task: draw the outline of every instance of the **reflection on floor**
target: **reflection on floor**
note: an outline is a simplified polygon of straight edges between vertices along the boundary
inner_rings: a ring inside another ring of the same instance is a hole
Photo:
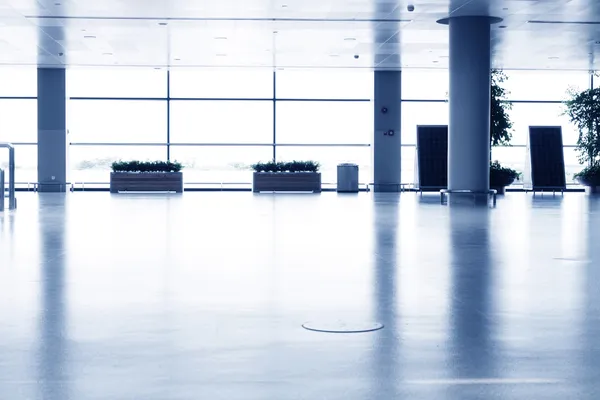
[[[19,194],[19,210],[0,215],[0,398],[8,400],[33,399],[47,400],[130,399],[158,400],[201,399],[251,400],[326,399],[437,399],[599,399],[600,392],[600,201],[575,192],[558,197],[514,193],[499,199],[497,209],[440,206],[438,196],[380,194],[254,195],[247,193],[187,193],[183,195],[36,194]],[[333,334],[308,331],[300,326],[307,321],[325,326],[338,321],[385,324],[384,330],[361,334]]]

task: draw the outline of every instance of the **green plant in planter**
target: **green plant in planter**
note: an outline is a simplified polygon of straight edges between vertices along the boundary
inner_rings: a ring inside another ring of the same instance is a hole
[[[520,177],[520,173],[510,168],[502,167],[498,161],[495,161],[490,164],[490,187],[495,188],[502,188],[508,186]]]
[[[586,166],[583,170],[575,175],[575,178],[585,185],[590,186],[600,186],[600,88],[595,88],[578,92],[572,89],[568,91],[569,99],[564,102],[566,109],[565,113],[573,124],[577,127],[579,134],[577,145],[577,149],[579,153],[579,162]]]
[[[512,104],[507,99],[508,92],[500,85],[508,79],[502,70],[491,70],[491,97],[490,120],[490,147],[502,145],[509,145],[512,138],[512,129],[513,125],[509,116],[509,112],[512,108]],[[512,184],[520,175],[517,171],[500,165],[498,161],[490,162],[490,188],[500,189]]]
[[[133,161],[121,161],[113,162],[111,166],[113,172],[117,173],[121,172],[138,173],[156,173],[179,172],[183,169],[182,163],[166,161]]]
[[[270,162],[260,162],[252,165],[252,169],[256,172],[280,173],[287,172],[318,172],[320,167],[319,163],[312,161],[302,161],[280,162],[268,161]]]
[[[588,166],[578,173],[574,174],[574,178],[582,184],[587,186],[600,187],[600,164],[595,164],[597,165]]]

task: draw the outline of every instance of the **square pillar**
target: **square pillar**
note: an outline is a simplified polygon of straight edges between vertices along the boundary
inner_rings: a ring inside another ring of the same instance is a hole
[[[38,122],[38,180],[40,192],[65,192],[67,188],[67,148],[66,111],[66,69],[52,68],[38,68],[38,100],[37,104]]]
[[[373,183],[373,191],[378,192],[400,192],[401,186],[401,71],[375,71],[374,76],[374,127],[373,150],[373,166],[374,170]]]

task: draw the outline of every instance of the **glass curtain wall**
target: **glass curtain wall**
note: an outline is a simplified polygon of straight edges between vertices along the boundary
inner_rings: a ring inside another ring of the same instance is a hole
[[[21,188],[38,181],[37,180],[37,68],[14,68],[2,67],[0,71],[0,142],[9,142],[15,146],[15,172],[17,187]],[[0,169],[5,169],[7,183],[9,178],[8,171],[8,152],[0,148]]]
[[[273,160],[312,160],[321,162],[324,186],[334,186],[336,182],[336,165],[342,162],[355,162],[361,166],[361,184],[370,182],[372,114],[371,101],[373,87],[372,72],[279,70],[275,73],[267,69],[205,69],[141,70],[117,68],[108,70],[76,69],[68,70],[70,155],[70,181],[88,186],[106,187],[111,163],[119,159],[167,159],[184,163],[184,182],[188,188],[249,187],[252,179],[251,166],[255,162]]]
[[[67,71],[67,91],[69,98],[67,113],[69,149],[69,180],[77,186],[85,182],[86,187],[108,187],[111,162],[121,159],[162,160],[167,159],[168,103],[167,99],[168,91],[167,73],[163,70],[115,68],[113,69],[71,69]]]
[[[510,71],[505,71],[508,78],[504,85],[509,93],[509,99],[513,105],[510,115],[513,125],[513,137],[511,146],[502,146],[494,148],[492,152],[493,159],[522,172],[527,158],[526,148],[529,126],[541,125],[562,127],[567,182],[573,184],[573,174],[581,169],[576,156],[575,147],[578,136],[577,130],[563,114],[564,110],[562,103],[565,99],[569,88],[580,90],[588,89],[591,84],[590,73],[583,71],[572,72],[566,71]],[[414,183],[414,163],[416,148],[416,126],[421,125],[448,125],[448,111],[447,95],[449,88],[448,70],[430,70],[404,69],[402,77],[402,140],[403,146],[402,181],[406,183]]]
[[[269,160],[313,160],[321,162],[324,186],[334,187],[336,180],[336,164],[352,161],[360,166],[360,183],[365,184],[372,181],[372,121],[373,71],[335,70],[201,69],[138,69],[115,68],[111,69],[72,69],[67,72],[69,100],[70,181],[92,186],[107,187],[111,162],[120,159],[167,159],[184,163],[186,188],[223,188],[250,187],[252,163]],[[494,148],[493,158],[520,171],[524,170],[529,125],[558,125],[562,127],[568,183],[579,168],[575,151],[577,132],[564,115],[562,103],[568,88],[586,89],[591,85],[588,72],[542,71],[505,71],[509,78],[506,85],[513,108],[510,114],[514,125],[512,146]],[[416,126],[421,125],[448,125],[448,70],[404,69],[403,73],[402,96],[402,182],[408,184],[415,182]],[[21,157],[35,161],[35,84],[33,90],[19,93],[27,98],[0,98],[0,107],[5,102],[10,105],[0,108],[8,117],[0,119],[0,124],[12,124],[0,134],[15,133],[23,147]],[[19,175],[35,181],[35,165],[30,163],[31,173]],[[18,81],[9,77],[0,94]],[[19,90],[28,87],[20,83]]]

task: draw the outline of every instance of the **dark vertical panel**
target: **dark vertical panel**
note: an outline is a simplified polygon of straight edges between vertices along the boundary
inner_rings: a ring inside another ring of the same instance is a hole
[[[533,190],[562,190],[566,188],[566,181],[564,161],[564,151],[562,137],[562,131],[560,126],[529,126],[529,146],[531,165],[531,172],[532,186]]]
[[[417,150],[418,174],[419,188],[422,190],[439,190],[447,188],[448,176],[448,126],[417,126]]]

